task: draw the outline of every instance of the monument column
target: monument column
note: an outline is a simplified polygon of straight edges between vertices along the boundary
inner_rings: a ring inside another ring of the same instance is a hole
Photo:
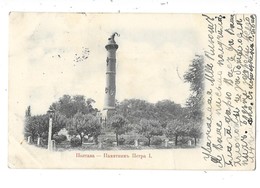
[[[107,51],[106,68],[106,81],[105,94],[104,109],[103,107],[105,119],[106,120],[114,114],[115,110],[115,105],[116,85],[116,50],[118,49],[118,45],[116,43],[114,39],[115,35],[119,36],[119,34],[117,33],[113,33],[109,39],[108,37],[108,43],[105,47]]]

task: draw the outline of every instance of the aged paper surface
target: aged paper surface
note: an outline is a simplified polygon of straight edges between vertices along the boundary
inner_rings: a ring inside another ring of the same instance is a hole
[[[255,64],[256,15],[185,14],[94,14],[76,13],[72,14],[58,13],[14,13],[10,14],[9,63],[9,167],[14,168],[62,168],[135,169],[198,169],[253,170],[255,166]]]

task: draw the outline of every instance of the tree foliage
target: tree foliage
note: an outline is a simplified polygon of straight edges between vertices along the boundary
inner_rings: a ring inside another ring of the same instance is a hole
[[[163,130],[161,125],[159,121],[158,120],[142,119],[140,122],[139,126],[136,127],[136,129],[137,133],[142,135],[148,139],[148,146],[150,146],[151,142],[151,138],[155,136],[158,136],[163,134]]]
[[[155,105],[155,110],[154,110],[156,115],[156,119],[161,120],[159,121],[165,123],[174,119],[179,119],[181,117],[182,113],[182,108],[180,104],[176,104],[174,101],[168,100],[161,100],[163,101],[158,101]]]
[[[53,135],[53,140],[55,140],[55,143],[59,144],[60,143],[66,140],[67,140],[67,139],[66,135],[60,135],[57,134]]]
[[[181,105],[177,104],[170,100],[165,100],[159,101],[155,104],[147,102],[148,101],[137,99],[127,99],[117,104],[117,113],[121,115],[127,119],[131,124],[139,124],[142,118],[143,119],[156,119],[160,121],[162,123],[177,118],[181,115],[181,111],[182,109]]]
[[[201,138],[202,134],[202,129],[201,125],[197,123],[196,125],[196,123],[192,123],[192,124],[193,125],[189,126],[188,131],[188,135],[193,138],[194,138],[194,143],[196,147],[197,144],[197,139]]]
[[[199,120],[197,121],[202,121],[203,111],[203,105],[204,85],[204,60],[203,56],[197,55],[196,55],[189,67],[189,69],[184,75],[184,81],[190,83],[190,88],[191,94],[186,104],[190,109],[190,114],[191,118],[196,118]]]
[[[65,116],[58,112],[55,112],[55,114],[53,118],[52,125],[52,137],[53,139],[53,135],[58,133],[60,130],[66,127],[67,123],[68,120],[67,120],[66,116]]]
[[[31,117],[31,106],[28,106],[25,112],[25,118],[30,117]]]
[[[101,125],[97,117],[94,116],[90,114],[82,114],[83,113],[79,112],[77,113],[76,113],[72,120],[72,125],[69,130],[69,134],[73,136],[80,136],[81,142],[82,145],[83,139],[85,136],[92,137],[93,137],[96,142],[97,140],[97,139],[101,132]]]
[[[31,110],[30,106],[26,109],[25,118],[24,135],[26,139],[29,136],[31,136],[33,142],[35,141],[36,137],[40,137],[47,140],[49,128],[49,114],[37,115],[32,116],[31,114]],[[65,127],[67,123],[67,118],[58,112],[57,112],[53,118],[52,125],[52,137],[53,139],[53,135],[58,133],[61,129]]]
[[[71,95],[64,95],[57,101],[59,102],[54,102],[51,106],[54,110],[67,117],[68,118],[73,118],[76,113],[80,112],[83,114],[90,114],[95,115],[98,110],[93,108],[93,103],[95,103],[95,100],[91,99],[92,98],[85,99],[85,96],[81,95],[69,96]]]
[[[116,135],[116,140],[118,146],[119,144],[119,135],[121,135],[127,132],[128,132],[130,127],[129,127],[125,118],[121,115],[115,114],[117,115],[112,116],[110,120],[109,121],[109,125],[111,129]]]
[[[187,134],[188,132],[188,126],[183,123],[182,121],[176,119],[174,120],[173,120],[169,122],[168,123],[166,127],[165,132],[166,137],[171,138],[169,139],[175,138],[175,146],[177,146],[178,142],[178,138],[179,136],[183,136]]]
[[[139,123],[142,118],[148,118],[146,119],[154,118],[154,112],[153,114],[154,106],[154,105],[144,100],[136,99],[126,99],[118,104],[117,109],[117,114],[119,114],[123,116],[125,118],[131,123],[134,124]]]
[[[26,118],[25,123],[24,133],[25,137],[31,136],[33,142],[35,141],[36,137],[47,137],[48,129],[48,119],[47,115],[38,115],[34,116],[31,116]]]
[[[204,93],[204,60],[203,56],[197,55],[193,60],[190,66],[189,65],[189,70],[185,73],[184,77],[185,81],[186,82],[190,83],[190,86],[191,94],[186,104],[187,104],[187,108],[184,108],[183,119],[185,120],[185,124],[189,125],[188,129],[188,135],[194,138],[195,144],[196,146],[197,142],[197,138],[200,138],[202,134],[203,113]]]

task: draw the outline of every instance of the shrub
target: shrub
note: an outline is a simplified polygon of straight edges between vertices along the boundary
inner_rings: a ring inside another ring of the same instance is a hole
[[[161,138],[157,137],[156,137],[152,139],[151,144],[153,145],[157,145],[157,146],[162,144],[162,142],[163,142]]]
[[[125,139],[121,137],[121,138],[118,139],[118,141],[119,145],[123,145],[125,141]]]
[[[60,143],[68,139],[67,138],[65,135],[59,135],[55,134],[57,135],[53,135],[53,140],[54,138],[55,142],[59,144]]]
[[[146,139],[145,141],[141,141],[138,143],[142,146],[148,146],[148,141]]]
[[[125,141],[125,144],[130,145],[134,145],[135,141],[134,139],[129,139]]]
[[[181,146],[182,145],[187,145],[189,140],[193,140],[189,137],[180,137],[180,139],[178,140]]]
[[[75,137],[73,137],[72,139],[71,137],[70,143],[72,147],[76,147],[81,146],[81,140],[79,138]]]
[[[115,142],[115,140],[108,138],[103,141],[103,142],[108,145],[113,145],[113,142]]]

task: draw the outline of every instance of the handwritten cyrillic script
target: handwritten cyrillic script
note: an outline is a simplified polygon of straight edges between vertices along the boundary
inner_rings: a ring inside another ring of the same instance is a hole
[[[256,48],[255,44],[256,32],[256,15],[210,15],[202,14],[207,31],[205,37],[207,37],[208,44],[204,51],[205,61],[205,78],[206,82],[205,105],[205,143],[202,147],[202,157],[207,161],[220,168],[231,168],[255,169],[255,56]]]

